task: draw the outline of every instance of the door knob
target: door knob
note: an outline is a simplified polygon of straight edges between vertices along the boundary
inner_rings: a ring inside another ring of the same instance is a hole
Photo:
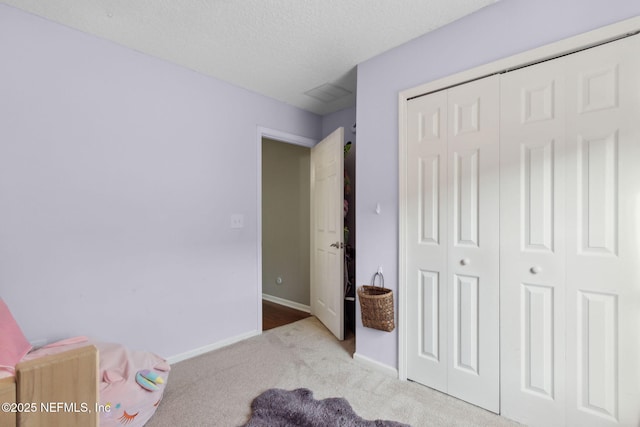
[[[465,266],[469,264],[470,262],[469,258],[464,258],[460,260],[460,264],[463,266]]]
[[[344,243],[342,242],[336,242],[329,245],[332,247],[338,248],[339,249],[344,248]]]
[[[541,267],[537,266],[534,266],[530,268],[530,273],[533,274],[537,274],[541,272],[542,271]]]

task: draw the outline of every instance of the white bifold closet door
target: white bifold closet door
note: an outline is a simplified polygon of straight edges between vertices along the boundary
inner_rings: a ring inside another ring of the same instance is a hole
[[[501,354],[501,390],[503,415],[533,426],[640,426],[640,218],[640,41],[640,37],[634,36],[503,75],[501,83]]]
[[[507,73],[501,79],[501,144],[500,151],[501,173],[500,275],[501,349],[501,405],[503,415],[531,426],[563,426],[565,422],[565,370],[571,365],[565,366],[565,210],[565,121],[564,106],[565,94],[564,59],[558,59]]]
[[[407,358],[408,378],[435,389],[446,393],[448,389],[447,376],[448,353],[447,324],[448,315],[447,262],[448,234],[447,225],[447,173],[448,159],[447,132],[447,91],[441,91],[409,101],[408,109],[407,138],[409,142],[407,148],[407,244],[407,315],[408,323]]]
[[[407,181],[407,299],[408,303],[407,348],[407,374],[408,378],[495,412],[499,412],[499,179],[499,143],[498,139],[499,97],[498,76],[493,76],[447,90],[423,96],[409,101],[407,129],[408,150]]]

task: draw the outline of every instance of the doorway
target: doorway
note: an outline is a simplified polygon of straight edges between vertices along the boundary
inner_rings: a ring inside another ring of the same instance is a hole
[[[258,127],[257,132],[257,172],[258,222],[257,233],[258,239],[257,250],[258,268],[257,307],[256,330],[263,331],[263,312],[274,306],[277,308],[286,307],[306,313],[310,312],[309,302],[300,303],[269,294],[272,283],[266,282],[273,282],[273,286],[288,285],[293,285],[292,278],[283,274],[265,278],[263,239],[263,231],[265,227],[263,223],[263,141],[267,140],[286,146],[298,147],[308,151],[316,144],[317,140],[268,128]],[[309,294],[309,280],[307,276],[306,285],[306,293]],[[272,304],[268,307],[263,303],[263,299]],[[277,282],[279,277],[282,281],[279,285]],[[308,168],[306,174],[310,174]],[[305,234],[309,234],[308,228]]]
[[[308,269],[310,246],[307,241],[310,235],[309,212],[307,208],[306,221],[300,216],[300,203],[309,208],[309,186],[310,166],[304,157],[317,142],[316,140],[265,128],[258,128],[258,204],[260,211],[258,215],[258,307],[257,330],[266,330],[273,325],[273,321],[288,323],[310,315],[310,287]],[[345,196],[350,206],[345,220],[351,232],[344,236],[349,249],[349,263],[346,267],[348,283],[353,283],[355,257],[352,243],[355,239],[355,149],[351,149],[349,154],[345,153],[345,169],[347,176],[353,176],[349,193],[345,192]],[[345,301],[345,335],[353,334],[355,327],[355,309],[353,295]],[[275,196],[265,191],[265,185],[275,184],[277,189]],[[275,216],[282,232],[274,232],[273,223],[268,217]],[[265,157],[276,158],[271,166],[263,165]],[[291,217],[293,212],[298,212],[297,217],[284,221],[278,216],[285,215]],[[302,193],[300,182],[306,182],[302,187],[307,189],[307,194]],[[268,170],[276,164],[276,176]],[[300,199],[286,197],[293,194]],[[275,244],[270,243],[269,239],[276,240]],[[289,227],[282,229],[283,222]],[[347,142],[353,139],[355,135],[351,135]]]
[[[263,137],[262,142],[262,294],[263,304],[263,330],[298,320],[310,311],[310,148]]]

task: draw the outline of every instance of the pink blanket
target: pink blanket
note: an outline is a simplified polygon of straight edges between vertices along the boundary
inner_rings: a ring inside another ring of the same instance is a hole
[[[0,297],[0,377],[11,376],[15,373],[15,366],[32,348],[16,322],[4,301]]]

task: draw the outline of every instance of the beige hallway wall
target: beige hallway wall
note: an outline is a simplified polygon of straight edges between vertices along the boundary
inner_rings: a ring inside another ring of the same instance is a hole
[[[310,149],[264,138],[262,149],[262,267],[263,293],[305,305],[309,305],[309,281],[310,269],[309,265],[310,231],[310,197],[309,193],[310,183]],[[282,278],[282,284],[276,283],[278,277]]]

